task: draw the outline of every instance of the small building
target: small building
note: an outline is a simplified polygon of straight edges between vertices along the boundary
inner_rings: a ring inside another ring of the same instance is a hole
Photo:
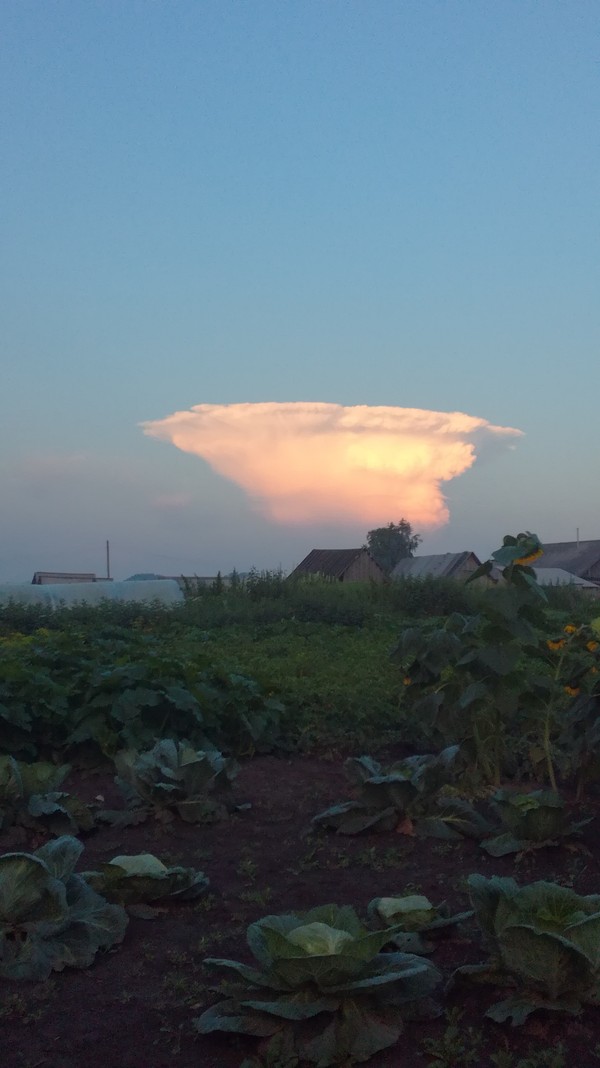
[[[550,568],[559,568],[579,577],[592,582],[600,583],[600,540],[564,542],[543,544],[543,555],[536,563],[536,572]]]
[[[35,571],[32,581],[32,585],[61,584],[89,582],[104,581],[108,579],[98,579],[95,573],[69,573],[53,572]]]
[[[457,553],[449,553],[410,557],[402,559],[394,568],[391,573],[392,579],[411,578],[449,578],[465,582],[473,572],[480,566],[480,562],[475,553],[468,551]]]
[[[313,549],[290,574],[289,578],[299,578],[312,575],[343,582],[368,581],[383,583],[386,578],[385,573],[366,548],[353,548],[349,549]]]
[[[567,586],[583,593],[587,596],[600,597],[600,584],[592,582],[571,573],[561,568],[553,567],[539,567],[535,566],[535,571],[537,582],[542,586],[557,586],[563,588]]]

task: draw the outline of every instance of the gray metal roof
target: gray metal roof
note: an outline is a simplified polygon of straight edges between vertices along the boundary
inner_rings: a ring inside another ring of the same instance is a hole
[[[536,579],[541,586],[552,585],[574,585],[578,587],[593,588],[600,588],[597,583],[591,582],[561,568],[555,567],[547,567],[535,566]]]
[[[469,558],[472,557],[477,567],[481,563],[474,553],[467,551],[459,553],[450,553],[411,557],[401,560],[394,568],[391,574],[393,578],[408,577],[450,577],[462,568]]]
[[[560,568],[585,578],[590,571],[600,563],[600,540],[586,540],[588,541],[549,543],[543,544],[544,554],[536,564],[536,569],[546,569],[552,567]]]
[[[376,567],[379,567],[365,548],[353,548],[351,549],[315,549],[310,552],[291,573],[291,575],[312,574],[320,574],[336,578],[340,578],[355,560],[359,556],[366,552]]]

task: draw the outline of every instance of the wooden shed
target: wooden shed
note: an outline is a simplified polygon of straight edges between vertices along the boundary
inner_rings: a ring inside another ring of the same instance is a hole
[[[401,560],[394,568],[391,574],[391,578],[422,578],[429,577],[454,579],[460,581],[464,581],[481,565],[477,555],[469,550],[458,553],[450,553],[411,557]]]
[[[383,570],[370,554],[366,548],[354,548],[350,549],[313,549],[290,574],[289,578],[300,578],[310,575],[333,579],[341,582],[368,581],[383,583],[386,577]]]

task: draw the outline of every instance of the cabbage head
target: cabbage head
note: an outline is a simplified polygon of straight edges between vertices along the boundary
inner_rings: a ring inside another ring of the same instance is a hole
[[[373,931],[363,925],[352,908],[328,904],[302,913],[266,917],[250,925],[247,932],[248,945],[258,964],[254,967],[235,961],[211,958],[204,962],[207,967],[233,972],[237,981],[230,997],[204,1012],[194,1023],[200,1034],[220,1030],[267,1037],[285,1030],[301,1061],[317,1064],[322,1068],[347,1061],[362,1062],[395,1043],[402,1032],[404,1020],[416,1014],[437,1013],[429,997],[442,976],[429,962],[411,954],[399,952],[380,952],[397,928]]]
[[[157,901],[168,897],[178,900],[192,900],[205,893],[210,882],[204,874],[191,868],[177,867],[168,867],[156,857],[150,854],[116,856],[110,862],[99,865],[99,870],[82,873],[82,876],[93,889],[111,902],[126,906]]]
[[[128,921],[127,915],[121,906],[110,904],[94,891],[81,876],[73,872],[84,845],[73,837],[63,836],[48,843],[33,853],[8,853],[0,856],[0,978],[42,981],[53,971],[60,971],[67,967],[84,968],[92,964],[97,952],[106,949],[123,940]]]
[[[406,893],[395,896],[376,898],[368,905],[368,914],[373,924],[380,928],[390,928],[393,924],[396,931],[389,940],[401,951],[423,955],[432,952],[438,938],[446,936],[452,927],[472,916],[472,910],[450,916],[444,902],[436,907],[423,895]]]
[[[521,887],[511,878],[486,878],[480,875],[471,875],[468,881],[472,903],[490,958],[486,964],[458,969],[456,976],[475,976],[478,980],[516,988],[516,995],[493,1006],[486,1015],[499,1022],[512,1018],[514,1025],[522,1023],[536,1009],[547,1009],[577,1014],[585,1003],[596,1004],[600,1001],[600,895],[580,896],[571,889],[550,882],[540,881]]]

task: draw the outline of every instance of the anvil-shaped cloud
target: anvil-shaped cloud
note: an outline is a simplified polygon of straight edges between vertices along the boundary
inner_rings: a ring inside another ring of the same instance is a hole
[[[450,413],[386,406],[346,406],[316,402],[270,402],[221,405],[203,404],[142,425],[147,435],[166,441],[207,461],[217,472],[243,488],[264,514],[280,523],[299,524],[328,521],[371,524],[387,523],[401,514],[420,529],[441,526],[450,517],[440,486],[470,468],[476,459],[476,448],[487,439],[509,443],[522,431],[492,425],[485,420],[457,412]]]

